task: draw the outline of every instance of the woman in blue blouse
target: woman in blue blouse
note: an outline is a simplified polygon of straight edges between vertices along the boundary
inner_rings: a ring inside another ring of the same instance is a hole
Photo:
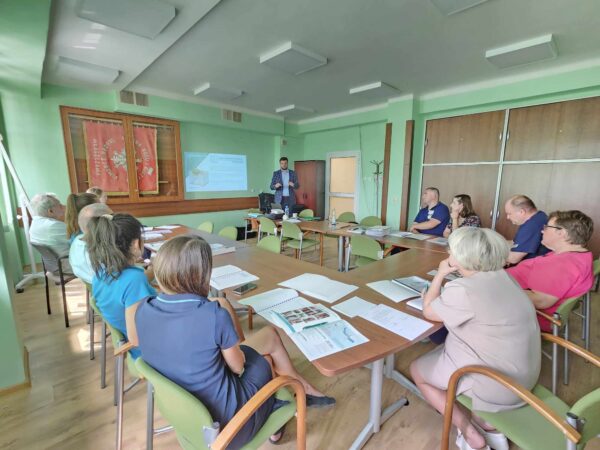
[[[172,238],[161,247],[154,261],[156,279],[162,293],[145,299],[127,310],[127,325],[130,342],[139,346],[144,360],[158,371],[199,398],[217,422],[224,427],[249,399],[272,379],[272,374],[293,376],[304,385],[308,406],[323,406],[335,404],[335,399],[325,396],[311,385],[296,371],[276,330],[268,325],[246,340],[233,309],[225,299],[208,299],[209,285],[212,268],[212,256],[210,246],[201,237],[189,235]],[[242,447],[259,431],[272,411],[280,405],[272,398],[262,405],[236,436],[228,448],[235,449]],[[280,431],[270,441],[277,442],[281,437]]]
[[[86,242],[91,264],[95,274],[92,283],[92,292],[98,307],[104,318],[112,326],[127,336],[125,317],[125,309],[148,296],[157,294],[148,281],[154,278],[152,268],[146,270],[135,265],[141,258],[143,251],[142,225],[137,219],[128,214],[105,214],[91,219],[84,238]],[[135,348],[132,353],[136,358],[139,352]]]

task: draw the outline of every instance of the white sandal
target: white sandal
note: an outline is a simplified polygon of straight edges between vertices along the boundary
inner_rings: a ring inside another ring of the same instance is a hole
[[[472,421],[473,426],[477,429],[480,433],[485,438],[486,442],[492,450],[509,450],[509,443],[507,437],[502,433],[498,431],[487,431],[482,428],[476,423]]]
[[[486,446],[479,448],[481,449],[475,449],[471,447],[468,443],[460,430],[459,430],[457,435],[456,444],[459,450],[491,450],[489,445],[484,445]]]

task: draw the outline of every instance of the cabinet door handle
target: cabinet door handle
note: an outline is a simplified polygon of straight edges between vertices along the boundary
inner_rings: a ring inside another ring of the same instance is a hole
[[[501,210],[497,210],[496,215],[496,220],[497,220],[499,219],[500,211]]]
[[[491,210],[489,214],[489,218],[492,219],[493,215],[493,210]]]

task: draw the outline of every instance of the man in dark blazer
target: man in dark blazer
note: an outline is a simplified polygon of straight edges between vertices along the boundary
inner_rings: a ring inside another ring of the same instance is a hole
[[[275,202],[280,204],[285,211],[285,206],[289,206],[290,214],[292,213],[292,209],[296,202],[294,190],[300,187],[296,174],[293,170],[288,169],[288,157],[281,157],[279,161],[280,165],[280,170],[274,171],[271,183],[270,188],[275,191]]]

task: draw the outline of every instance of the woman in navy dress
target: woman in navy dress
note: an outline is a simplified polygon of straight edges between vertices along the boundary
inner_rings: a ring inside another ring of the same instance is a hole
[[[307,395],[307,406],[324,406],[334,404],[336,400],[325,396],[308,383],[295,369],[277,332],[273,327],[267,326],[246,340],[233,309],[225,299],[207,299],[212,265],[211,247],[200,237],[189,235],[172,238],[161,247],[154,261],[154,273],[162,293],[145,299],[127,310],[127,329],[130,342],[139,345],[143,359],[155,369],[199,398],[209,411],[213,419],[223,428],[250,398],[272,379],[272,374],[293,376],[303,384]],[[249,441],[261,428],[272,411],[278,407],[278,401],[272,398],[261,406],[235,437],[228,448],[237,449]],[[279,441],[281,434],[272,436],[272,442]],[[262,354],[270,356],[272,367]]]

